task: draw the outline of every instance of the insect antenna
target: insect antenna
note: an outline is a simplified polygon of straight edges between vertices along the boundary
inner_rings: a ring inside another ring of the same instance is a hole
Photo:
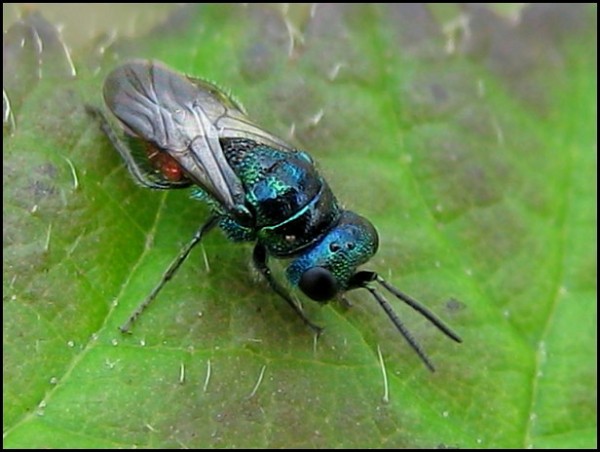
[[[450,338],[460,344],[463,340],[440,320],[433,313],[420,303],[391,285],[376,273],[369,271],[359,271],[351,279],[349,283],[349,290],[363,288],[369,291],[377,301],[397,329],[431,372],[435,372],[435,368],[424,351],[405,326],[384,296],[369,284],[375,281],[405,303],[418,312],[437,327],[441,331]]]
[[[377,282],[394,295],[426,318],[448,337],[458,343],[462,343],[462,339],[439,319],[428,309],[420,303],[411,297],[397,289],[384,280],[381,276],[377,275],[376,280]]]
[[[421,359],[431,372],[435,372],[435,368],[423,350],[402,322],[389,303],[375,288],[368,286],[364,286],[375,298],[398,330]]]

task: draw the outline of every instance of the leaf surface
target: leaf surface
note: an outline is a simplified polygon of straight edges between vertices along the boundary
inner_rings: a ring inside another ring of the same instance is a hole
[[[531,5],[504,13],[481,6],[316,6],[311,9],[207,6],[178,8],[167,20],[141,37],[98,40],[72,55],[77,77],[54,26],[35,13],[14,25],[4,37],[4,447],[408,447],[596,447],[596,8],[567,5]],[[208,216],[208,209],[183,191],[153,192],[136,187],[95,122],[85,114],[84,104],[101,105],[101,79],[115,65],[130,58],[156,58],[179,70],[231,88],[257,123],[310,153],[344,205],[372,220],[380,232],[380,251],[367,266],[423,302],[460,333],[465,343],[457,346],[395,299],[392,304],[436,365],[437,372],[430,375],[367,293],[351,293],[352,309],[303,303],[308,315],[327,330],[318,341],[250,268],[251,246],[231,244],[220,234],[210,234],[135,326],[131,336],[122,336],[116,329],[159,280],[165,268]]]

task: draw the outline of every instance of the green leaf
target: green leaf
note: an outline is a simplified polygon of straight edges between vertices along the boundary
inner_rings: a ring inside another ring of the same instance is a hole
[[[482,6],[437,5],[269,7],[215,6],[181,7],[163,24],[138,38],[94,41],[72,55],[78,74],[73,79],[69,59],[53,26],[36,13],[17,22],[4,37],[4,447],[327,447],[596,448],[596,9],[588,6],[530,5],[501,14]],[[210,234],[135,325],[131,336],[122,336],[117,328],[160,279],[164,269],[207,217],[208,209],[183,191],[155,192],[137,187],[83,105],[100,105],[102,77],[117,64],[131,57],[158,59],[181,71],[229,86],[259,124],[310,152],[343,204],[372,220],[380,232],[380,252],[367,266],[426,304],[458,332],[465,343],[457,346],[396,299],[389,300],[435,364],[438,372],[430,374],[367,293],[351,293],[352,309],[304,303],[307,314],[327,330],[318,341],[250,267],[251,246],[231,244],[220,233]]]

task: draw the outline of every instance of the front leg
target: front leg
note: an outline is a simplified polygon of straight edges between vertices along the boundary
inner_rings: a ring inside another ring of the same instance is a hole
[[[293,300],[283,286],[275,280],[270,269],[267,264],[268,257],[266,248],[262,244],[257,244],[254,249],[253,254],[253,262],[256,267],[261,273],[267,281],[272,290],[274,291],[287,302],[294,311],[300,316],[304,323],[308,326],[318,335],[322,334],[323,328],[315,324],[309,320],[301,309]]]

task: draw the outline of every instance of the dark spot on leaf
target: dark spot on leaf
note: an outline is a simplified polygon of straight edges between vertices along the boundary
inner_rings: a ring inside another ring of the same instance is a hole
[[[424,126],[416,130],[414,135],[425,141],[422,147],[424,154],[422,159],[420,155],[414,155],[418,162],[414,167],[418,177],[431,189],[425,192],[432,212],[440,220],[447,221],[474,208],[492,205],[502,199],[505,184],[500,181],[506,181],[512,177],[508,163],[500,153],[494,152],[495,143],[470,139],[466,141],[465,136],[440,124],[433,126]]]
[[[442,56],[444,49],[442,42],[443,37],[439,26],[428,7],[422,3],[399,3],[391,5],[386,5],[386,20],[397,36],[398,45],[402,52],[407,52],[412,55],[421,56]]]
[[[442,103],[446,101],[448,99],[449,95],[448,91],[443,86],[438,83],[433,83],[430,87],[433,97],[437,104],[438,103]]]
[[[30,186],[33,195],[33,199],[35,203],[43,202],[45,198],[51,197],[57,194],[57,190],[55,184],[54,185],[57,174],[57,168],[50,162],[39,167],[35,172],[39,175],[38,179],[34,180]]]
[[[469,33],[465,33],[464,40],[461,47],[463,53],[485,64],[490,71],[502,78],[519,97],[541,111],[547,109],[548,95],[538,81],[537,77],[549,69],[564,65],[559,47],[565,37],[585,23],[586,7],[582,5],[562,4],[530,5],[524,8],[518,21],[510,21],[506,18],[497,14],[487,7],[477,4],[470,4],[464,8],[469,18]]]
[[[458,311],[462,310],[466,308],[466,305],[462,302],[454,298],[450,298],[446,303],[446,308],[450,311]]]
[[[5,34],[3,42],[3,86],[10,100],[12,110],[18,110],[24,98],[42,78],[49,78],[66,79],[74,76],[73,67],[66,48],[56,27],[45,20],[40,13],[34,12],[24,17],[11,26]]]
[[[400,100],[401,112],[404,118],[408,123],[437,121],[450,116],[454,117],[464,106],[471,105],[475,102],[477,85],[474,79],[461,69],[454,69],[446,63],[446,70],[437,72],[429,70],[425,72],[418,71],[414,73],[406,83],[400,87]]]
[[[588,13],[593,13],[588,7],[580,4],[566,3],[557,3],[535,4],[526,5],[521,14],[521,19],[519,23],[519,32],[525,36],[530,42],[535,40],[541,44],[556,43],[560,42],[585,26]]]
[[[264,78],[269,74],[273,59],[272,51],[267,46],[260,42],[256,42],[248,46],[243,53],[241,60],[241,72],[245,79],[249,81],[258,81]]]
[[[170,35],[176,35],[192,25],[193,21],[198,20],[198,16],[196,13],[197,5],[193,4],[180,4],[179,7],[173,9],[164,21],[160,22],[157,26],[152,28],[148,34],[149,36],[156,35],[164,38]]]
[[[245,12],[254,25],[250,29],[247,36],[241,40],[245,43],[240,56],[241,65],[240,70],[245,79],[251,82],[256,82],[264,79],[275,70],[278,64],[281,64],[290,57],[289,52],[293,47],[292,36],[287,28],[281,15],[275,9],[262,6],[248,8]]]
[[[367,82],[372,81],[377,74],[376,70],[352,42],[353,29],[364,24],[365,19],[371,15],[375,14],[375,10],[370,5],[358,4],[323,4],[319,3],[314,6],[311,17],[306,27],[304,35],[305,45],[303,60],[316,69],[323,78],[333,83],[350,81]]]

